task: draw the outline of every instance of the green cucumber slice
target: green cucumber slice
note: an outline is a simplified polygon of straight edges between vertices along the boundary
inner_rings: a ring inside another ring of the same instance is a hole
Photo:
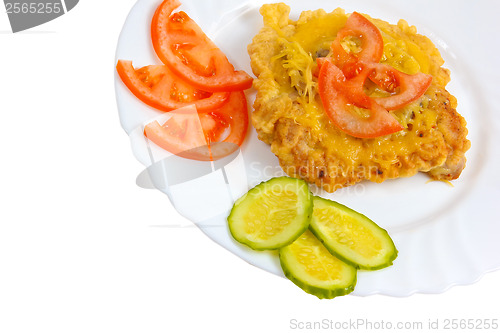
[[[312,195],[305,181],[288,177],[278,177],[262,183],[254,187],[245,195],[236,201],[228,217],[229,230],[234,239],[241,243],[246,245],[255,250],[272,250],[280,248],[293,242],[308,228],[313,207]]]
[[[328,299],[348,294],[353,291],[356,284],[357,274],[357,270],[352,266],[345,263],[332,255],[314,235],[308,229],[293,243],[280,249],[279,254],[280,262],[285,276],[295,284],[306,292],[316,296],[321,299],[325,298]]]
[[[333,255],[347,263],[359,269],[370,270],[375,270],[390,266],[397,256],[397,250],[392,240],[387,231],[380,227],[367,217],[345,206],[330,200],[318,197],[314,197],[314,206],[313,215],[311,219],[310,228],[313,233],[325,246]]]

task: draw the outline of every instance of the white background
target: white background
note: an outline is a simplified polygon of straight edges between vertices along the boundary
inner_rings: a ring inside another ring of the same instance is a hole
[[[416,295],[406,298],[394,298],[382,296],[358,297],[350,296],[321,301],[303,292],[288,281],[251,266],[211,241],[176,213],[166,196],[157,191],[141,189],[135,185],[135,177],[144,169],[134,158],[129,147],[129,139],[120,126],[114,96],[114,52],[121,27],[135,0],[106,1],[82,0],[72,11],[56,20],[23,33],[12,34],[2,6],[0,17],[0,143],[2,160],[0,167],[0,332],[206,332],[293,332],[289,325],[292,318],[303,322],[327,319],[340,322],[361,319],[380,322],[422,321],[425,329],[429,320],[499,318],[500,272],[489,273],[474,285],[454,287],[440,295]],[[489,30],[493,41],[499,37]],[[498,67],[492,71],[498,76]]]

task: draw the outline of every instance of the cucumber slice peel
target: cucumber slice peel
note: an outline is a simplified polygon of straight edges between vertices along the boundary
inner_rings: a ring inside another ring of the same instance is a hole
[[[278,177],[262,183],[254,187],[245,195],[236,201],[228,217],[229,230],[234,239],[241,243],[246,245],[255,250],[274,250],[290,244],[295,240],[308,228],[313,209],[313,197],[305,181],[288,177]]]
[[[356,285],[357,271],[353,266],[347,264],[333,256],[309,230],[306,230],[295,242],[279,250],[280,263],[286,277],[303,290],[308,293],[316,296],[321,299],[329,299],[351,293]]]
[[[326,199],[318,197],[314,197],[314,209],[310,224],[310,228],[312,232],[334,256],[347,263],[359,269],[368,270],[377,270],[391,265],[396,258],[398,253],[393,241],[387,232],[367,217],[339,203]]]

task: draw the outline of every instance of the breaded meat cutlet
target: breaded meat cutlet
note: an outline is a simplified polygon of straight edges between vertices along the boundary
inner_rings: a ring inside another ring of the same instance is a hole
[[[419,172],[425,172],[434,180],[452,180],[458,178],[465,165],[465,153],[470,147],[464,118],[456,112],[457,101],[445,88],[450,79],[450,72],[442,67],[444,62],[434,44],[427,38],[416,33],[416,29],[401,19],[396,26],[380,20],[368,18],[381,32],[384,43],[384,53],[381,61],[405,73],[412,74],[419,72],[432,75],[432,83],[423,96],[414,102],[392,113],[404,127],[403,131],[375,138],[357,138],[343,132],[334,125],[324,111],[317,89],[316,58],[328,56],[330,46],[339,30],[344,26],[348,16],[341,8],[327,14],[324,10],[304,11],[296,22],[289,19],[290,8],[284,4],[269,4],[260,8],[265,24],[248,47],[252,69],[257,78],[254,83],[257,92],[251,124],[256,128],[259,139],[270,145],[272,151],[278,158],[281,166],[287,174],[315,184],[329,192],[366,180],[380,183],[387,179],[412,176]]]

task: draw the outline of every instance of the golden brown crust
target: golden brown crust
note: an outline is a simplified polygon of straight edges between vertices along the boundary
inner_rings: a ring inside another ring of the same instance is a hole
[[[419,172],[427,172],[433,179],[455,180],[465,166],[465,153],[471,145],[466,138],[467,132],[465,120],[456,112],[456,99],[444,88],[449,80],[449,71],[441,67],[443,61],[438,51],[428,38],[417,34],[415,29],[402,20],[395,26],[379,20],[373,20],[387,40],[405,40],[412,47],[417,49],[415,54],[426,56],[419,69],[433,75],[433,83],[421,100],[393,113],[407,127],[402,131],[391,135],[373,139],[361,139],[352,137],[342,132],[333,125],[322,109],[318,96],[313,96],[311,103],[305,103],[296,88],[290,87],[290,81],[280,62],[275,60],[285,46],[284,41],[295,33],[299,25],[307,24],[309,20],[327,15],[323,10],[304,12],[296,23],[288,19],[289,9],[285,4],[264,5],[261,10],[266,24],[248,47],[253,71],[258,78],[254,81],[257,94],[252,115],[252,124],[256,128],[259,139],[271,145],[271,150],[278,158],[281,166],[288,175],[301,178],[330,192],[366,180],[381,182],[387,179],[411,176]],[[335,11],[340,17],[345,14],[339,9]]]

